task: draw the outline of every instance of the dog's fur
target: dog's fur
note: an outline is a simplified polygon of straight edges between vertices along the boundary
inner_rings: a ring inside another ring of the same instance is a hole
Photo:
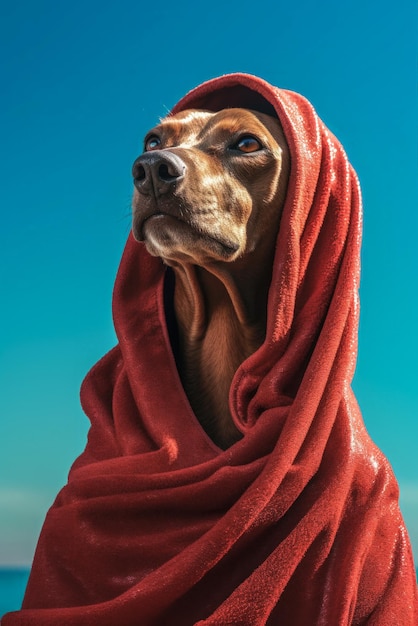
[[[166,118],[145,136],[144,153],[134,162],[133,233],[136,239],[144,242],[150,254],[158,256],[173,269],[175,276],[174,307],[179,337],[178,368],[183,385],[193,411],[208,434],[219,447],[227,448],[241,437],[230,415],[228,397],[233,375],[241,363],[262,344],[265,335],[268,294],[277,233],[289,175],[289,151],[278,119],[258,112],[235,108],[216,112],[188,110]]]

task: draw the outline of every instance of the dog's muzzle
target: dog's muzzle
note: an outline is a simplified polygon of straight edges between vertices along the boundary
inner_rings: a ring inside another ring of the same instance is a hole
[[[142,194],[147,195],[153,194],[157,197],[172,192],[175,187],[183,180],[186,170],[186,165],[180,157],[173,153],[166,150],[153,150],[155,151],[145,153],[136,159],[134,163],[132,172],[136,189]]]

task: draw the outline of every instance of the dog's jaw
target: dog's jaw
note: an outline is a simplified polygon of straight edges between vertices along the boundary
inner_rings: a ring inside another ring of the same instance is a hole
[[[139,224],[134,222],[133,231],[134,237],[139,241],[143,241],[149,253],[153,256],[158,256],[168,265],[176,265],[180,263],[190,263],[202,266],[218,261],[223,262],[230,262],[238,258],[241,253],[240,241],[245,241],[245,230],[236,241],[213,236],[185,220],[170,214],[162,212],[156,212],[142,220],[138,220]]]

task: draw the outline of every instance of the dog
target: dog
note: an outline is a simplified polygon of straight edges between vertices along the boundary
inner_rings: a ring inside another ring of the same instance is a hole
[[[149,253],[158,257],[173,270],[175,277],[173,303],[178,335],[177,365],[182,383],[192,409],[204,430],[218,447],[225,449],[240,439],[242,435],[233,422],[229,408],[228,395],[233,376],[240,364],[261,345],[265,337],[267,302],[276,240],[289,177],[290,161],[288,146],[278,119],[249,109],[233,108],[219,111],[187,110],[164,119],[145,136],[143,153],[133,164],[134,187],[132,229],[135,239],[144,243]]]

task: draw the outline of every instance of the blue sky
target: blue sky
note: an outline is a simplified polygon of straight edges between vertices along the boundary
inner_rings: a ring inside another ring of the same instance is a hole
[[[361,0],[284,3],[274,0],[261,3],[213,0],[209,5],[183,0],[159,3],[37,0],[13,2],[0,5],[0,75],[2,90],[0,122],[2,221],[0,236],[1,303],[0,347],[1,389],[0,420],[0,565],[29,564],[46,510],[65,480],[71,463],[84,447],[88,424],[78,404],[79,385],[87,371],[115,342],[111,316],[111,292],[119,260],[130,226],[131,164],[140,151],[142,135],[189,89],[210,77],[234,71],[254,72],[276,85],[303,93],[343,144],[362,184],[365,214],[362,266],[360,347],[354,387],[369,431],[388,457],[401,485],[401,505],[418,558],[418,467],[417,304],[417,99],[415,87],[415,3],[409,0],[398,3]]]

